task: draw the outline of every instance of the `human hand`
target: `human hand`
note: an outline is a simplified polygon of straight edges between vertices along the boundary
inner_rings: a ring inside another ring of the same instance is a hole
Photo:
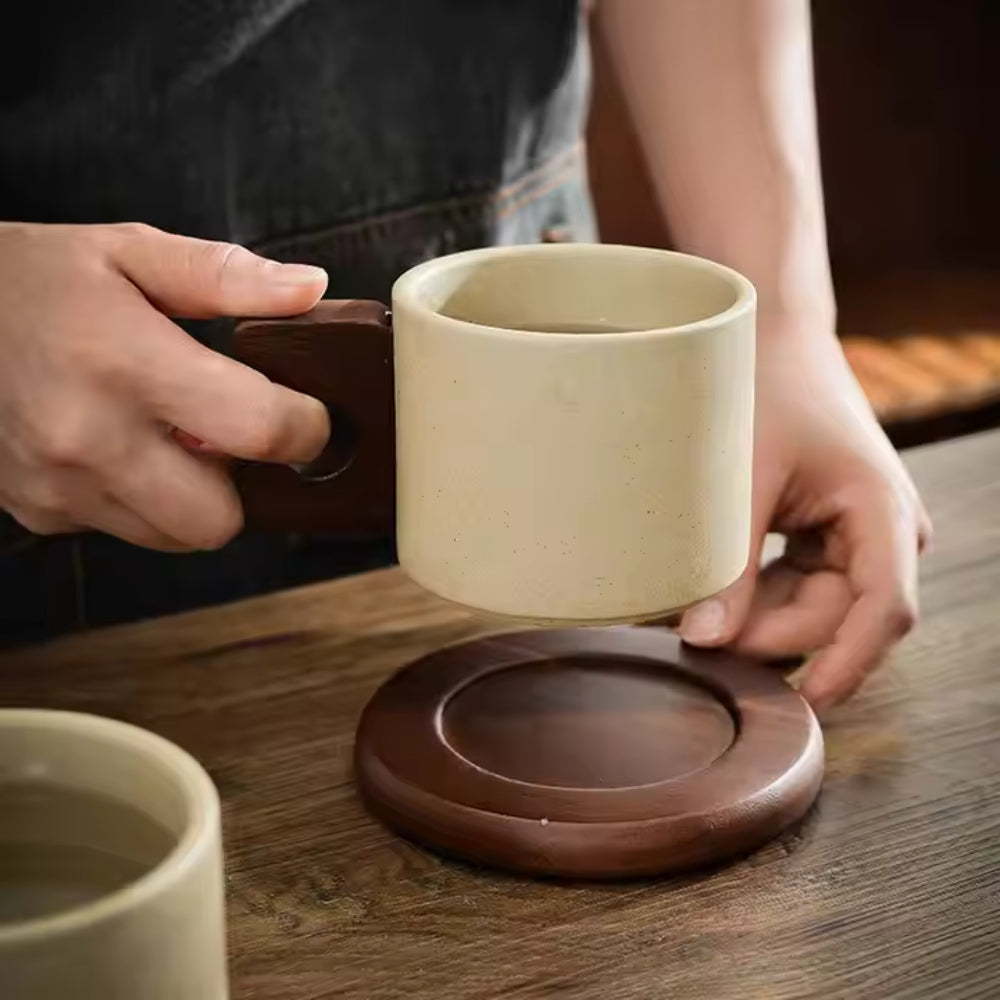
[[[0,223],[0,505],[32,532],[44,534],[90,529],[106,532],[138,545],[164,550],[217,548],[242,528],[241,504],[219,454],[253,460],[304,464],[320,453],[330,432],[326,409],[319,401],[272,383],[262,375],[197,343],[166,317],[286,316],[308,310],[322,295],[327,281],[322,269],[267,261],[240,247],[168,234],[142,225],[62,226]],[[180,441],[202,441],[206,449],[197,453]]]
[[[801,692],[819,712],[849,696],[917,620],[917,555],[931,538],[931,523],[905,467],[883,433],[834,339],[787,336],[770,331],[758,354],[754,471],[752,551],[746,573],[726,591],[686,612],[679,628],[683,639],[697,646],[725,646],[754,657],[785,658],[811,653]],[[761,550],[768,530],[788,536],[786,553],[761,571]]]

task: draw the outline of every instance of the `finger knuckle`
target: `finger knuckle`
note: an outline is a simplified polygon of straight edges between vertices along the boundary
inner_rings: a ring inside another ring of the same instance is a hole
[[[283,457],[288,436],[282,414],[273,393],[266,392],[261,394],[258,402],[249,416],[244,431],[247,451],[252,455],[264,461]]]
[[[121,222],[77,227],[78,244],[81,250],[90,258],[92,266],[97,267],[102,260],[112,259],[125,252],[137,243],[145,241],[158,232],[154,227],[142,222]]]
[[[83,420],[69,412],[64,415],[44,420],[34,431],[32,436],[36,456],[44,465],[58,467],[71,467],[83,465],[90,450],[88,430]]]
[[[69,514],[69,504],[66,494],[54,480],[47,476],[38,476],[23,489],[24,510],[38,521],[48,521],[61,519]]]
[[[921,511],[919,525],[919,532],[921,540],[926,546],[932,543],[935,535],[935,526],[932,518],[923,508]]]
[[[894,639],[900,639],[909,634],[917,625],[919,618],[919,610],[915,601],[908,598],[900,598],[891,608],[888,615],[889,630]]]
[[[38,511],[22,507],[10,507],[8,512],[23,528],[32,534],[39,535],[50,535],[59,533],[60,527],[58,522]]]
[[[159,232],[156,228],[143,222],[129,221],[109,224],[95,228],[96,233],[115,245],[147,239]]]
[[[201,241],[192,245],[193,266],[197,272],[206,275],[216,285],[222,285],[229,270],[248,251],[236,244],[219,241]]]
[[[114,345],[106,337],[88,336],[77,336],[68,341],[65,350],[65,360],[77,377],[84,382],[85,390],[105,394],[127,385],[126,380],[130,378],[134,381],[134,364],[126,352],[114,349]]]
[[[186,284],[201,296],[218,298],[226,293],[230,272],[248,251],[236,244],[220,241],[187,239],[176,245],[178,255],[175,263],[184,271]]]

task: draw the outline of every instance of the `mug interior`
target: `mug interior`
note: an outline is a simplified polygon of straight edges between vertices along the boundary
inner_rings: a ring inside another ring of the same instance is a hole
[[[570,334],[618,333],[685,328],[712,320],[753,300],[753,290],[748,281],[725,267],[688,255],[644,248],[603,245],[562,244],[495,248],[458,254],[418,267],[405,282],[420,305],[438,314],[472,324],[501,329]]]
[[[105,897],[83,906],[71,905],[38,919],[29,913],[20,924],[16,913],[0,924],[0,944],[9,928],[55,919],[108,901],[115,895],[135,888],[142,879],[176,860],[210,823],[214,791],[208,778],[186,753],[159,737],[123,723],[76,713],[0,710],[0,800],[9,803],[0,818],[0,851],[53,850],[86,849],[135,862],[135,877]]]

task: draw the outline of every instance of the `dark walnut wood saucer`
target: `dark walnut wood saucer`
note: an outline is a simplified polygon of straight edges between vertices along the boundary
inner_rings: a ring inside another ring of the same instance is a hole
[[[609,878],[670,873],[713,863],[751,851],[802,817],[817,796],[823,773],[823,745],[819,725],[805,701],[772,669],[723,654],[691,650],[666,629],[622,627],[521,632],[482,639],[443,649],[404,668],[378,691],[364,711],[357,732],[355,759],[358,786],[371,811],[400,833],[435,850],[487,865],[542,876]]]

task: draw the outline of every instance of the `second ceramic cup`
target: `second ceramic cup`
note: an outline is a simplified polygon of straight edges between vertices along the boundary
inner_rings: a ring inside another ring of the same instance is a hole
[[[225,937],[224,886],[219,799],[209,776],[186,752],[154,734],[117,721],[78,713],[0,709],[0,955],[0,998],[13,1000],[228,1000]]]
[[[430,261],[401,276],[392,293],[395,366],[398,548],[401,565],[414,580],[443,598],[492,614],[537,622],[590,623],[652,619],[685,608],[733,583],[747,564],[750,534],[756,296],[750,282],[725,267],[694,257],[649,249],[600,245],[540,245],[478,250]]]

